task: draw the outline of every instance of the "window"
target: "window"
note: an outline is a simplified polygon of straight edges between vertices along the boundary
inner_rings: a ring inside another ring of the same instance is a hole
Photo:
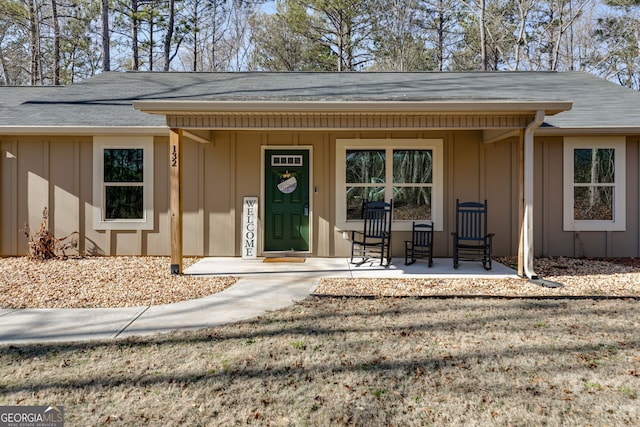
[[[153,229],[153,137],[94,137],[94,225],[96,229],[131,230],[142,230]]]
[[[338,196],[336,221],[339,228],[344,229],[354,228],[360,219],[363,200],[381,201],[394,199],[394,230],[410,230],[411,222],[415,220],[433,220],[436,230],[442,231],[442,141],[421,139],[409,140],[368,140],[354,139],[352,140],[337,140],[337,172],[336,187]]]
[[[625,137],[566,137],[564,141],[564,231],[624,231],[626,227],[625,216]]]

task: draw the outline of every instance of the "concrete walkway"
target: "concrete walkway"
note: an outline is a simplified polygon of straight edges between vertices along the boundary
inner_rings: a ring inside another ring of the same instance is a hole
[[[31,344],[99,340],[164,333],[176,330],[191,330],[214,326],[255,317],[270,311],[286,307],[309,296],[313,291],[322,277],[366,278],[371,277],[423,278],[436,277],[516,277],[514,271],[495,262],[492,272],[486,272],[478,263],[462,263],[457,271],[452,269],[451,260],[437,259],[430,270],[421,262],[405,267],[402,260],[396,259],[388,269],[371,262],[356,267],[343,258],[309,258],[303,263],[266,263],[261,260],[242,260],[238,258],[206,258],[185,270],[185,274],[200,275],[229,275],[240,277],[236,284],[219,293],[200,299],[165,305],[124,308],[66,309],[28,309],[14,310],[0,309],[0,345],[13,344]]]

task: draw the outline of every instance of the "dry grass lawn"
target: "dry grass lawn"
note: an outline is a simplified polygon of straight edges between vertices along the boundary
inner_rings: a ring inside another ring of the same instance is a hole
[[[637,299],[577,298],[321,298],[313,297],[297,305],[250,321],[199,331],[120,341],[51,345],[0,346],[0,405],[64,405],[67,425],[298,425],[425,426],[431,425],[500,426],[613,426],[638,425],[640,418],[640,303]]]

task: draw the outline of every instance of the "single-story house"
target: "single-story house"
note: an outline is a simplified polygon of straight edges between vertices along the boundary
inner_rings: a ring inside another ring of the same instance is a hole
[[[358,214],[363,198],[394,199],[392,255],[401,256],[413,221],[434,221],[435,256],[450,257],[456,198],[465,201],[488,201],[490,231],[494,232],[494,255],[519,255],[519,274],[533,276],[533,256],[609,257],[640,256],[640,94],[583,72],[335,73],[185,73],[105,72],[78,84],[62,87],[0,87],[0,146],[2,150],[0,208],[0,256],[19,255],[28,251],[23,225],[37,230],[44,207],[50,210],[50,228],[58,238],[77,231],[79,253],[111,255],[171,255],[172,271],[181,273],[183,256],[265,256],[282,253],[321,257],[341,257],[350,254],[350,230],[362,227]]]

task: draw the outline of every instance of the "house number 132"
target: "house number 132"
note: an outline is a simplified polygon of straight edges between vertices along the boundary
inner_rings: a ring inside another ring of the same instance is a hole
[[[177,167],[178,165],[178,159],[176,145],[174,145],[172,146],[171,159],[171,166],[173,167]]]

